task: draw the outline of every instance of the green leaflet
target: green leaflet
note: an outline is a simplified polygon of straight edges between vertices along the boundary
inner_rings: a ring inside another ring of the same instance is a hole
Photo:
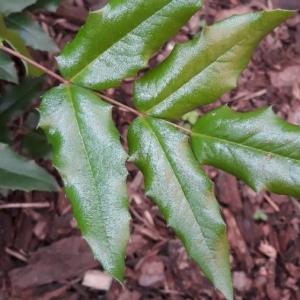
[[[241,113],[235,112],[226,106],[213,110],[213,111],[200,118],[193,128],[192,138],[192,146],[197,158],[201,164],[208,164],[224,170],[240,178],[244,181],[257,192],[264,190],[280,194],[284,194],[296,197],[300,197],[300,127],[286,122],[277,117],[273,112],[271,108],[266,108],[246,113]]]
[[[0,143],[0,188],[16,190],[30,191],[30,190],[53,191],[58,191],[59,187],[54,178],[45,170],[39,166],[33,161],[30,161],[19,155],[10,149],[8,145]]]
[[[16,13],[9,16],[5,18],[5,22],[8,28],[17,32],[21,37],[26,45],[38,50],[45,51],[55,52],[59,52],[59,49],[52,39],[51,39],[39,25],[38,23],[32,20],[29,16],[24,13]]]
[[[179,132],[172,126],[163,121],[151,118],[138,118],[131,124],[128,134],[128,142],[130,150],[131,160],[140,168],[144,175],[146,194],[153,199],[159,207],[167,222],[175,231],[184,244],[189,254],[200,266],[203,272],[228,299],[233,299],[232,285],[230,272],[228,252],[228,243],[226,237],[225,225],[220,215],[220,208],[214,196],[212,183],[199,166],[189,146],[188,139],[185,135]]]
[[[0,14],[7,15],[12,14],[10,13],[20,12],[25,8],[30,5],[31,5],[38,1],[36,0],[0,0]]]
[[[176,34],[179,29],[186,23],[189,18],[201,8],[202,0],[153,0],[149,1],[141,0],[112,0],[101,10],[90,13],[86,23],[72,42],[65,47],[62,53],[57,59],[60,71],[64,77],[71,81],[84,86],[99,90],[117,86],[123,78],[133,76],[142,68],[146,66],[149,58],[163,45],[163,43]]]
[[[0,13],[0,45],[3,40],[5,40],[13,49],[26,57],[32,59],[21,38],[18,34],[18,33],[14,31],[7,28],[4,21],[4,20]],[[22,60],[22,62],[26,70],[26,73],[28,73],[28,75],[35,76],[40,76],[43,72],[39,69],[29,64]]]
[[[45,80],[45,76],[40,77],[36,78],[27,77],[22,79],[17,89],[15,85],[7,85],[3,91],[0,96],[0,141],[9,142],[9,132],[6,125],[10,122],[21,116],[24,112],[29,107],[35,102],[41,94]]]
[[[175,47],[172,53],[162,64],[150,71],[135,84],[134,102],[138,110],[146,114],[160,118],[175,119],[199,106],[214,102],[222,94],[236,86],[237,77],[246,67],[254,50],[262,38],[269,32],[291,16],[294,12],[280,10],[276,10],[242,15],[236,15],[226,20],[218,22],[209,27],[205,27],[200,36],[189,42]]]
[[[54,148],[53,163],[60,173],[64,181],[66,194],[72,202],[73,212],[84,237],[89,244],[95,256],[102,264],[106,271],[113,275],[116,279],[122,282],[123,278],[125,250],[129,237],[129,224],[128,199],[125,181],[127,174],[125,163],[127,156],[120,144],[119,135],[113,123],[111,116],[112,107],[101,100],[93,93],[80,87],[62,85],[51,90],[44,95],[40,109],[41,117],[40,125],[46,133],[48,139]]]
[[[0,50],[0,80],[3,80],[14,83],[18,84],[18,77],[14,62],[11,60],[10,56],[5,53],[4,51]]]

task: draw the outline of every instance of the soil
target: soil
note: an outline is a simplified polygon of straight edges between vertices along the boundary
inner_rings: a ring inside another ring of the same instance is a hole
[[[81,236],[74,219],[69,201],[63,193],[30,192],[26,193],[18,191],[10,192],[7,197],[0,196],[0,204],[13,203],[48,203],[48,207],[34,208],[0,209],[0,300],[44,300],[57,299],[68,300],[91,299],[120,300],[168,299],[172,300],[189,299],[225,299],[202,274],[199,268],[187,255],[184,248],[171,229],[167,227],[156,206],[144,194],[143,176],[134,165],[129,164],[128,190],[130,195],[131,239],[127,249],[124,287],[104,273]],[[216,196],[222,207],[222,213],[227,226],[235,294],[235,299],[300,300],[300,202],[294,198],[267,193],[257,194],[242,182],[224,172],[205,166],[205,171],[215,183]],[[239,78],[237,88],[225,94],[215,103],[198,110],[200,116],[214,107],[227,103],[231,108],[243,112],[271,105],[278,116],[300,126],[300,15],[299,10],[293,17],[266,37],[255,52],[248,67]],[[151,67],[165,59],[175,44],[187,41],[200,31],[203,24],[210,24],[233,14],[279,7],[289,9],[300,8],[299,0],[243,0],[212,0],[207,2],[203,10],[196,14],[174,39],[168,42],[150,62]],[[62,3],[56,13],[38,12],[34,16],[62,49],[74,36],[85,21],[88,11],[100,8],[106,1],[97,0],[75,0]],[[124,80],[120,88],[107,90],[107,95],[131,107],[133,79]],[[125,148],[126,134],[129,125],[135,116],[127,112],[115,109],[114,120],[121,133]],[[35,59],[53,71],[57,71],[53,54],[33,52]],[[50,161],[39,159],[40,163],[59,178]],[[47,78],[47,89],[56,84],[52,78]]]

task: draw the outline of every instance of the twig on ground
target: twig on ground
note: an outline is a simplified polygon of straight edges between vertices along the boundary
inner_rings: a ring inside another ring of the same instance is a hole
[[[7,247],[6,246],[5,251],[7,254],[12,256],[22,261],[27,262],[28,260],[27,258],[20,253],[11,249]]]
[[[280,210],[277,204],[265,193],[264,196],[264,198],[276,212],[279,212]]]
[[[51,204],[48,202],[45,202],[41,203],[14,203],[0,204],[0,210],[2,209],[19,208],[43,208],[50,207]]]

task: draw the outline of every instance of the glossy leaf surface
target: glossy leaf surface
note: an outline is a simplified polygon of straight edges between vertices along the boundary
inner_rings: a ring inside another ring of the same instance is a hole
[[[43,87],[45,80],[45,76],[40,77],[36,78],[25,77],[27,78],[22,79],[18,87],[14,85],[6,85],[0,96],[0,141],[9,142],[9,133],[7,129],[6,124],[10,122],[21,116],[24,112],[24,110],[28,109],[31,105],[37,101],[42,92]]]
[[[58,191],[59,187],[54,178],[45,170],[39,166],[33,161],[30,161],[19,155],[10,149],[8,145],[0,143],[0,187],[6,189],[29,191],[31,190],[52,191]]]
[[[149,58],[163,45],[163,43],[176,34],[179,29],[185,24],[192,15],[200,9],[202,2],[201,0],[153,0],[149,1],[141,0],[111,0],[103,9],[90,13],[86,23],[71,43],[66,46],[62,53],[57,59],[60,70],[64,77],[78,84],[100,90],[112,87],[117,86],[123,78],[133,76],[142,68],[146,66]]]
[[[22,39],[18,34],[18,33],[13,30],[8,29],[5,24],[3,17],[2,17],[0,13],[0,45],[2,41],[6,41],[14,50],[18,52],[24,56],[29,58],[32,59],[31,56],[25,46]],[[29,64],[28,64],[24,61],[22,61],[28,75],[35,76],[39,76],[43,73],[42,72],[41,70]]]
[[[286,122],[276,116],[270,108],[257,110],[252,112],[244,113],[239,113],[232,110],[226,106],[213,110],[213,111],[200,118],[193,128],[192,139],[192,147],[200,163],[211,165],[224,170],[240,178],[244,181],[257,192],[264,190],[280,194],[284,194],[296,197],[300,197],[300,153],[298,149],[300,148],[300,127]]]
[[[189,146],[188,138],[173,127],[163,121],[151,118],[137,118],[130,126],[128,137],[131,159],[141,170],[144,174],[146,195],[152,198],[159,207],[169,226],[173,228],[186,247],[188,253],[200,266],[203,272],[228,299],[232,299],[232,286],[229,263],[228,246],[226,236],[225,225],[220,215],[220,208],[214,196],[212,183],[199,166]]]
[[[57,46],[54,42],[42,29],[37,22],[33,21],[29,16],[24,13],[15,13],[17,14],[12,14],[6,18],[5,17],[5,22],[8,28],[15,31],[20,35],[24,42],[26,46],[29,46],[35,49],[43,51],[56,52],[60,52]]]
[[[62,85],[47,92],[43,97],[42,104],[40,109],[41,117],[40,125],[45,131],[47,136],[53,147],[53,163],[60,173],[64,182],[66,194],[72,202],[73,212],[84,237],[90,245],[96,259],[100,261],[107,272],[113,275],[118,281],[123,281],[125,250],[129,237],[129,220],[127,191],[125,182],[127,174],[125,163],[127,156],[120,144],[118,132],[113,123],[111,115],[112,107],[101,100],[94,93],[77,86],[68,86]]]
[[[294,12],[277,10],[241,15],[236,15],[226,20],[218,22],[211,26],[205,27],[200,36],[189,42],[181,45],[177,45],[169,57],[157,67],[149,71],[146,75],[136,82],[134,100],[138,110],[151,116],[170,119],[177,119],[189,111],[199,106],[214,102],[222,94],[236,86],[237,77],[246,67],[254,50],[262,38],[269,32],[291,16]]]
[[[0,50],[0,80],[3,80],[14,83],[18,83],[18,77],[14,62],[12,60],[9,55],[8,55],[3,51]]]
[[[30,5],[31,5],[37,2],[37,0],[0,0],[0,14],[5,15],[5,16],[11,14],[11,13],[20,12],[25,8]]]

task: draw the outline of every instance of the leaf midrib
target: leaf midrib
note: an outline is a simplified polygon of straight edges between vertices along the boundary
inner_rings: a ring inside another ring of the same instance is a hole
[[[287,159],[293,161],[297,163],[300,163],[300,158],[299,160],[285,156],[269,151],[264,150],[256,147],[252,147],[244,144],[243,143],[239,143],[229,140],[223,139],[219,137],[212,136],[205,134],[201,133],[197,133],[193,131],[192,132],[192,136],[195,135],[193,136],[203,137],[209,139],[214,139],[219,141],[223,143],[224,144],[226,143],[236,145],[243,148],[249,149],[253,151],[255,151],[255,150],[264,154],[270,154],[281,159]]]
[[[73,101],[72,93],[71,92],[70,87],[66,86],[67,95],[69,96],[70,101],[73,111],[75,119],[76,124],[78,129],[79,136],[80,136],[85,155],[87,160],[94,186],[97,196],[98,201],[101,209],[102,216],[106,216],[103,209],[101,200],[99,196],[97,185],[95,180],[94,171],[91,162],[90,162],[87,150],[87,146],[85,142],[82,134],[80,129],[79,122],[75,107]],[[110,254],[114,253],[112,251],[113,249],[111,245],[108,237],[108,233],[106,227],[106,218],[103,218],[104,225],[104,229],[106,241],[107,244],[109,249],[109,255],[115,266],[115,258]]]
[[[145,112],[145,113],[150,114],[155,108],[163,103],[169,99],[170,97],[183,88],[195,78],[204,72],[214,64],[218,62],[219,58],[220,59],[229,52],[235,47],[242,43],[247,37],[243,37],[241,40],[229,48],[225,50],[222,54],[215,59],[213,60],[196,74],[187,79],[185,82],[174,90],[163,99]],[[202,38],[200,35],[200,39],[199,42],[201,42]]]
[[[172,160],[169,156],[166,150],[165,148],[164,150],[164,145],[161,143],[159,138],[156,134],[155,129],[152,128],[151,124],[147,122],[148,121],[144,119],[146,123],[157,139],[159,144],[161,147],[173,172],[178,183],[181,189],[186,200],[189,205],[191,211],[194,217],[194,222],[196,222],[200,231],[205,242],[205,246],[207,247],[209,255],[214,263],[216,268],[218,267],[216,263],[215,262],[215,257],[211,254],[211,250],[209,246],[207,244],[205,235],[203,233],[202,229],[199,224],[193,210],[190,205],[190,204],[186,195],[186,193],[182,186],[181,182],[173,168],[172,164]]]
[[[98,54],[96,58],[95,58],[90,62],[83,68],[69,79],[70,81],[74,81],[74,79],[75,79],[100,57],[102,55],[127,36],[128,36],[128,34],[132,32],[149,19],[167,6],[172,2],[174,1],[172,0],[172,1],[167,3],[163,6],[159,9],[161,10],[155,12],[149,16],[141,22],[137,24],[137,25],[130,29],[130,31],[125,32],[123,36],[110,45],[100,53]]]

